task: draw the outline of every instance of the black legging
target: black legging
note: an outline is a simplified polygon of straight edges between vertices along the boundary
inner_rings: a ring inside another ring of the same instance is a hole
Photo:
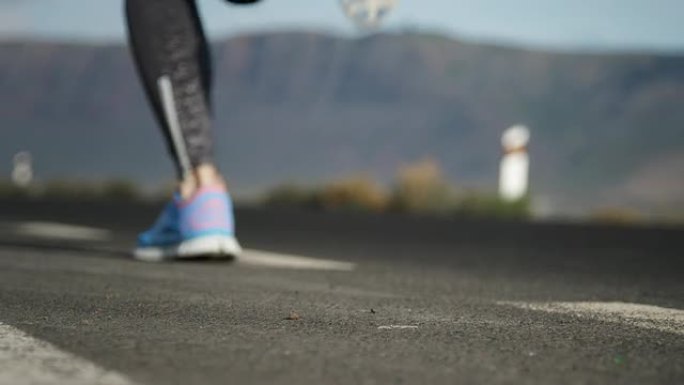
[[[209,49],[203,29],[195,0],[126,0],[126,13],[128,24],[130,46],[136,61],[138,70],[152,108],[165,136],[169,150],[174,160],[179,176],[183,177],[189,174],[193,168],[213,161],[210,110],[210,90],[212,82],[212,74]],[[251,3],[258,0],[228,0],[234,3]]]

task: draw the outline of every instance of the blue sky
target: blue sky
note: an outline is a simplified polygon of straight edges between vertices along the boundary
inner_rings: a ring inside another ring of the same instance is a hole
[[[684,0],[419,0],[399,0],[399,6],[387,20],[386,28],[422,27],[441,31],[471,40],[508,42],[520,45],[568,49],[684,51]],[[72,39],[96,41],[121,41],[123,37],[122,0],[0,0],[0,37],[5,38],[20,36],[55,39]],[[221,0],[199,0],[210,34],[214,37],[223,37],[255,30],[293,28],[324,30],[344,34],[354,34],[354,29],[341,13],[337,0],[264,0],[262,4],[255,7],[228,6]]]

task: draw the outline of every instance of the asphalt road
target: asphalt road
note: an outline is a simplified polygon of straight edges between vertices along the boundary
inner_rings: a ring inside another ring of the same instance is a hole
[[[499,223],[442,219],[252,210],[238,211],[239,237],[257,261],[262,251],[277,253],[283,263],[218,262],[212,261],[154,264],[135,262],[127,254],[136,233],[153,219],[156,208],[122,203],[97,204],[0,202],[0,383],[78,383],[78,376],[86,376],[82,383],[125,384],[520,384],[684,384],[684,229],[657,229],[548,224]],[[94,227],[83,234],[60,235],[55,223]]]

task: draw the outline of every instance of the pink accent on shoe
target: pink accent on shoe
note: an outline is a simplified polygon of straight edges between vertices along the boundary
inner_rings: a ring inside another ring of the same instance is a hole
[[[225,200],[217,198],[209,198],[198,207],[194,209],[188,224],[191,231],[201,231],[215,229],[230,229],[232,225],[229,220],[229,209],[226,204]]]
[[[199,197],[204,194],[211,193],[227,194],[227,189],[222,185],[217,184],[215,185],[203,186],[196,190],[192,196],[186,199],[181,199],[177,201],[177,206],[180,208],[186,207],[190,205]]]

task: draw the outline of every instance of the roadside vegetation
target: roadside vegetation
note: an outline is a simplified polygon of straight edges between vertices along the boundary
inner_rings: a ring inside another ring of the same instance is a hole
[[[606,208],[600,208],[592,211],[589,216],[589,220],[593,222],[612,225],[633,225],[643,223],[645,219],[641,213],[636,210],[632,209],[616,207],[610,207]]]
[[[237,200],[237,205],[289,208],[333,212],[403,213],[413,215],[424,215],[466,218],[525,219],[532,217],[531,201],[527,198],[514,202],[501,201],[495,194],[474,190],[459,189],[447,180],[437,162],[426,159],[400,167],[391,183],[383,185],[367,175],[356,175],[337,179],[317,185],[288,183],[277,186],[264,194],[258,199]],[[0,199],[18,200],[95,201],[164,202],[173,192],[173,184],[161,186],[153,191],[144,190],[134,182],[123,179],[115,179],[99,181],[72,179],[58,179],[36,182],[26,188],[18,187],[8,180],[0,180]],[[684,209],[670,210],[666,212],[643,212],[635,209],[622,207],[603,207],[588,212],[583,220],[606,225],[632,225],[655,224],[679,226],[684,222]]]
[[[0,180],[0,198],[21,199],[44,199],[67,200],[106,200],[129,201],[139,200],[143,198],[143,194],[135,183],[126,180],[116,179],[98,182],[72,179],[56,179],[40,183],[35,183],[27,187],[20,187],[15,185],[9,181]]]
[[[465,191],[459,190],[446,180],[438,164],[429,158],[400,168],[390,187],[384,187],[366,176],[355,176],[332,181],[323,185],[309,186],[286,184],[279,186],[265,194],[262,203],[270,207],[291,207],[331,211],[397,212],[402,213],[470,217],[482,217],[506,219],[526,219],[531,215],[529,200],[525,199],[515,202],[504,202],[495,195],[474,191]]]

